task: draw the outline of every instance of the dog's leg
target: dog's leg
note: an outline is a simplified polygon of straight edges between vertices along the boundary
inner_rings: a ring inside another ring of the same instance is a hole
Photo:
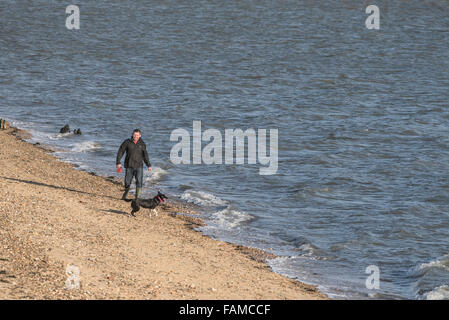
[[[153,213],[155,215],[153,216],[158,216],[158,214],[157,209],[151,209],[150,212],[150,219]]]

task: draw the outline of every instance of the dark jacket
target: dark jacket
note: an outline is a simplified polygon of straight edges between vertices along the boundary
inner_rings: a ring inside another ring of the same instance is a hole
[[[125,163],[124,164],[125,168],[139,168],[143,167],[143,161],[149,168],[151,165],[144,141],[141,139],[138,140],[137,144],[134,143],[132,139],[126,139],[121,145],[118,151],[116,161],[117,165],[121,163],[121,159],[126,151]]]

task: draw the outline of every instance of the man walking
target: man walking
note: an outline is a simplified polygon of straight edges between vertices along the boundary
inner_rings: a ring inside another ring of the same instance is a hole
[[[133,177],[136,179],[136,200],[140,197],[142,189],[143,177],[143,161],[147,165],[148,171],[152,171],[151,165],[144,141],[141,138],[141,133],[139,129],[134,129],[131,139],[126,139],[121,145],[118,151],[116,159],[116,164],[117,170],[121,171],[121,159],[126,151],[125,161],[124,165],[126,169],[125,178],[125,191],[122,197],[122,200],[126,200]]]

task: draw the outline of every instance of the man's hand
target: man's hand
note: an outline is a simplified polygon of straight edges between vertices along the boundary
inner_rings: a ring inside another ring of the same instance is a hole
[[[148,167],[148,171],[152,171],[152,167]]]

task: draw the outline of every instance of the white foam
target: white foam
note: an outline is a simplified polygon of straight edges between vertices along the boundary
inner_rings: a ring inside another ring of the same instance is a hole
[[[442,257],[442,258],[434,260],[428,263],[422,263],[419,267],[420,270],[427,270],[431,268],[441,268],[449,271],[449,255],[446,255]]]
[[[447,285],[442,285],[429,292],[425,294],[425,298],[428,300],[449,300],[449,286]]]
[[[164,175],[165,176],[168,172],[167,171],[159,167],[152,167],[152,171],[150,172],[147,171],[149,170],[144,171],[145,173],[145,181],[152,183],[154,183],[160,181]]]
[[[46,136],[51,139],[58,139],[66,137],[72,135],[71,131],[66,133],[59,133],[52,135],[50,135]]]
[[[267,263],[274,272],[285,275],[286,276],[291,278],[295,278],[296,277],[296,273],[294,269],[292,267],[292,263],[290,262],[296,258],[296,256],[281,256],[271,259],[267,259]]]
[[[101,144],[97,142],[93,141],[84,141],[86,142],[75,143],[71,150],[71,151],[76,152],[84,152],[101,148]]]
[[[10,124],[15,127],[28,131],[31,135],[31,139],[24,139],[28,141],[39,142],[47,141],[49,139],[49,135],[45,132],[36,130],[36,124],[29,122],[15,121],[11,121]]]
[[[291,260],[293,258],[290,256],[281,256],[271,259],[270,260],[270,264],[278,266],[283,266]]]
[[[206,206],[221,206],[229,204],[224,200],[221,199],[217,197],[212,194],[206,192],[198,191],[187,190],[182,194],[181,199],[185,200],[185,201],[199,205]]]
[[[250,221],[254,217],[247,213],[232,209],[228,208],[216,212],[212,214],[212,220],[221,227],[228,229],[232,229],[237,227],[244,223]]]
[[[312,245],[308,243],[302,245],[298,248],[304,253],[305,256],[314,256],[316,251],[316,248]]]

